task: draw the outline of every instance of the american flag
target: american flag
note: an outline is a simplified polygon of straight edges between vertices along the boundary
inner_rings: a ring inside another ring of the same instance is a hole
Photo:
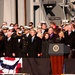
[[[22,68],[22,58],[17,58],[5,57],[1,57],[0,60],[0,74],[4,73],[2,74],[6,73],[4,74],[9,74],[18,73],[20,68]]]

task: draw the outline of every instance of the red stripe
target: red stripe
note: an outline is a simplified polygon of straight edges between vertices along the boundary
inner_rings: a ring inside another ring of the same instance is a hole
[[[4,57],[5,61],[6,60],[14,61],[16,59],[14,58],[8,57]]]
[[[18,73],[21,67],[21,64],[23,63],[19,62],[18,62],[17,66],[16,64],[15,72]],[[9,57],[4,57],[4,60],[13,61],[17,59]],[[1,69],[0,72],[0,73],[4,73]]]
[[[0,69],[0,73],[3,73],[2,69],[1,71]]]
[[[18,63],[15,70],[16,72],[17,73],[18,73],[20,68],[21,68],[21,63]]]

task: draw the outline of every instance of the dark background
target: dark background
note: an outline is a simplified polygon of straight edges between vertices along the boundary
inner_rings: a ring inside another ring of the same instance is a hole
[[[51,66],[50,59],[48,58],[23,58],[23,67],[24,68],[20,69],[20,73],[29,73],[31,75],[53,75],[51,74],[52,70],[51,72]],[[65,66],[65,70],[66,74],[75,74],[75,59],[65,59],[64,62]]]
[[[29,73],[31,75],[51,75],[51,70],[50,59],[48,58],[23,58],[23,67],[24,68],[20,69],[20,73]]]

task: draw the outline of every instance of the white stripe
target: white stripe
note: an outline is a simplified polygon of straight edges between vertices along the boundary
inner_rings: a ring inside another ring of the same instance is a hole
[[[13,61],[9,60],[5,60],[2,56],[1,60],[3,60],[3,63],[9,65],[14,65],[19,59],[20,58],[15,58],[15,60]]]
[[[5,60],[4,57],[1,57],[0,60],[3,60],[3,62],[4,64],[12,66],[11,65],[14,65],[19,60],[18,64],[20,63],[21,65],[20,68],[22,68],[22,58],[21,59],[20,58],[15,58],[15,60],[14,61],[11,61],[11,60]],[[16,67],[18,66],[16,65],[14,70],[9,70],[10,69],[2,68],[2,66],[0,65],[0,70],[2,70],[4,73],[8,74],[9,73],[10,74],[16,73]],[[20,59],[20,60],[19,59]],[[3,70],[2,69],[3,69]]]
[[[2,73],[11,74],[16,73],[15,69],[13,70],[5,69],[1,70],[4,72]]]

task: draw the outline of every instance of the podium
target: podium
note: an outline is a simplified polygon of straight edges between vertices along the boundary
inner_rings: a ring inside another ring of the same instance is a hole
[[[56,43],[53,43],[49,44],[49,51],[50,59],[52,70],[52,75],[59,75],[63,74],[63,70],[64,60],[64,54],[65,54],[69,53],[68,54],[70,53],[70,48],[64,44]]]

